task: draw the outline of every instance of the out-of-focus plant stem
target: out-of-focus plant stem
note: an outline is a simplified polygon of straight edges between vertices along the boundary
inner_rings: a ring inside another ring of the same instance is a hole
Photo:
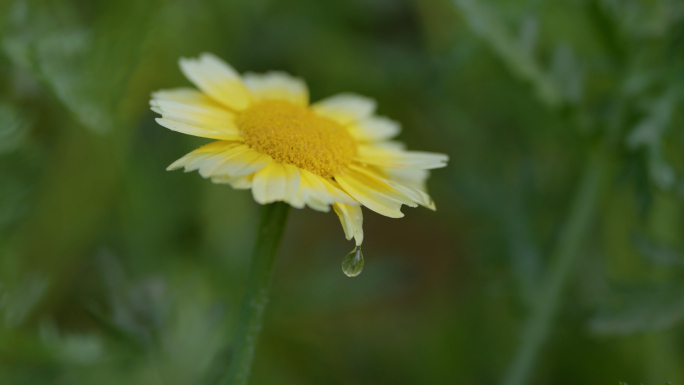
[[[226,374],[221,378],[220,385],[243,385],[248,383],[252,363],[264,313],[268,303],[268,293],[278,251],[284,230],[290,205],[279,202],[262,207],[261,216],[256,243],[254,247],[245,295],[233,345],[233,351],[231,364]]]
[[[590,157],[570,211],[561,233],[557,246],[552,256],[552,264],[547,275],[539,288],[537,300],[533,305],[532,311],[525,323],[520,344],[506,375],[501,383],[503,385],[521,385],[530,383],[530,377],[534,368],[539,354],[549,334],[555,317],[561,303],[563,293],[569,277],[581,254],[581,249],[589,232],[596,210],[598,201],[602,191],[603,182],[608,177],[609,159],[604,146],[600,146]]]

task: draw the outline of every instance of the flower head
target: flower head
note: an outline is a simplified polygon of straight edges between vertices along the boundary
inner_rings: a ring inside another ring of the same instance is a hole
[[[421,205],[434,210],[435,206],[425,189],[428,169],[444,167],[448,159],[446,155],[433,153],[406,151],[401,143],[390,140],[400,132],[400,124],[385,117],[375,115],[375,101],[355,94],[340,94],[309,105],[308,87],[302,80],[281,72],[239,74],[229,65],[212,54],[205,53],[196,59],[180,59],[180,66],[183,73],[199,90],[185,88],[159,91],[152,94],[151,108],[163,117],[155,119],[162,126],[182,133],[216,140],[189,153],[169,166],[168,170],[184,168],[186,172],[199,170],[200,175],[217,183],[226,183],[237,189],[251,189],[254,198],[260,205],[282,200],[297,208],[308,206],[316,210],[327,212],[331,205],[340,218],[347,239],[355,238],[357,246],[363,242],[361,205],[386,216],[396,218],[404,216],[400,209],[402,205],[414,207]]]

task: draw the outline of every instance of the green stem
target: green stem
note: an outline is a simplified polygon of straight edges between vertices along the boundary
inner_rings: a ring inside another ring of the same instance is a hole
[[[604,151],[598,150],[592,157],[586,167],[582,181],[570,211],[569,216],[562,230],[558,244],[553,254],[552,262],[549,273],[540,288],[539,295],[530,315],[524,326],[521,343],[505,377],[502,382],[503,385],[521,385],[528,384],[538,356],[549,334],[570,274],[573,270],[574,265],[581,255],[581,248],[584,243],[596,211],[597,203],[608,166],[608,160]]]
[[[261,215],[257,238],[253,252],[246,290],[233,346],[232,362],[226,374],[219,383],[223,385],[247,385],[255,350],[262,323],[263,315],[269,300],[268,293],[277,253],[284,230],[290,206],[281,202],[263,206],[261,211]]]

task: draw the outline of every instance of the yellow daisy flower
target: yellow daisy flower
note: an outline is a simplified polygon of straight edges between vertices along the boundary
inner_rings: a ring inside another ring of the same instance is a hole
[[[307,206],[319,211],[328,212],[331,205],[339,217],[347,239],[354,238],[358,247],[363,241],[361,205],[380,214],[395,218],[402,217],[401,206],[422,206],[435,210],[435,205],[424,187],[430,169],[444,167],[448,159],[447,155],[423,152],[406,151],[402,143],[390,140],[400,132],[400,124],[385,117],[375,115],[376,104],[372,99],[352,94],[341,94],[310,104],[307,86],[303,80],[282,72],[270,72],[263,74],[247,73],[242,76],[228,64],[212,54],[205,53],[196,58],[180,59],[180,69],[199,90],[184,88],[154,92],[150,102],[152,110],[162,115],[155,120],[166,128],[187,134],[216,140],[193,151],[171,164],[166,170],[184,168],[186,172],[199,170],[200,175],[217,183],[226,183],[237,189],[251,189],[255,201],[261,204],[283,201],[296,208]]]

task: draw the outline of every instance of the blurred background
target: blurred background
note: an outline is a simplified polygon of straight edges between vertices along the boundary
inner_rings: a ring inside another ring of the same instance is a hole
[[[148,106],[151,91],[190,85],[177,67],[178,58],[212,51],[241,71],[284,70],[307,80],[313,101],[346,90],[377,99],[380,113],[404,123],[401,137],[411,149],[449,153],[449,167],[434,172],[428,184],[438,211],[404,208],[405,218],[397,221],[365,210],[365,273],[351,280],[340,271],[341,258],[352,249],[334,213],[292,210],[275,274],[271,300],[253,370],[252,384],[618,384],[684,384],[684,3],[679,0],[414,0],[226,0],[0,0],[0,384],[210,384],[226,365],[245,282],[259,209],[249,192],[212,184],[195,173],[165,172],[165,166],[207,141],[158,127]]]

